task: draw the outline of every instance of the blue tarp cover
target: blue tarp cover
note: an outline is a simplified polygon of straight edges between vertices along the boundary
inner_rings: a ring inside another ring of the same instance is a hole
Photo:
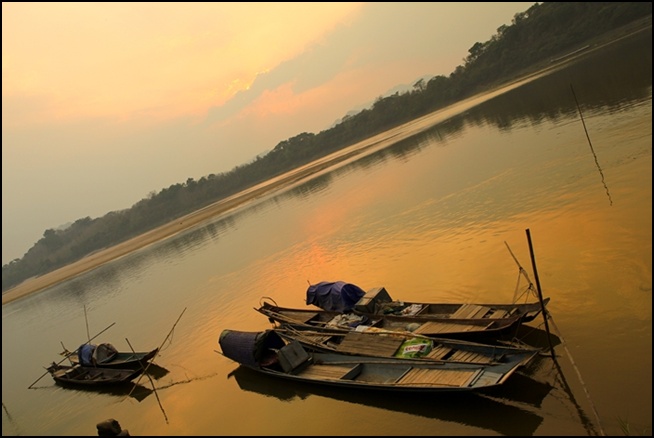
[[[310,286],[307,290],[307,296],[306,301],[308,305],[315,305],[327,311],[348,312],[352,310],[355,304],[366,294],[361,288],[353,284],[341,281],[331,282],[324,281]]]
[[[92,356],[95,349],[96,345],[86,343],[80,346],[78,350],[78,354],[79,362],[82,366],[93,366],[93,360]]]

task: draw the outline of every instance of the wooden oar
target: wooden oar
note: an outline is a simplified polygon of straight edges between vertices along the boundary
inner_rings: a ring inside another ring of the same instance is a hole
[[[106,328],[82,345],[86,345],[86,344],[91,342],[91,341],[99,336],[114,325],[115,325],[115,322],[111,324]],[[34,382],[27,388],[30,389],[42,378],[50,372],[48,371],[47,371],[42,375]],[[68,359],[68,355],[66,357],[57,363],[55,364],[57,365],[61,364],[61,363],[67,359]],[[80,346],[71,353],[72,354],[76,353],[79,349],[82,346]]]

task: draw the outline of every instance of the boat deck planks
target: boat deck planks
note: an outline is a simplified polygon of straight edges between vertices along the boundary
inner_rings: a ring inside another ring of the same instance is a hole
[[[338,380],[343,378],[349,374],[356,367],[349,365],[326,365],[314,364],[300,370],[296,375],[313,379],[327,379]]]
[[[297,312],[289,311],[285,310],[280,314],[293,321],[298,321],[304,323],[308,323],[312,319],[318,315],[318,313],[310,312]]]
[[[418,384],[426,384],[442,386],[442,385],[455,387],[468,386],[480,371],[476,370],[448,370],[426,369],[421,369],[413,368],[396,382],[401,385]]]
[[[442,359],[450,353],[453,349],[449,347],[443,346],[442,345],[434,348],[426,355],[426,357],[431,359],[440,360]]]
[[[346,335],[341,343],[337,348],[338,352],[357,354],[383,356],[392,356],[398,349],[404,340],[400,338],[389,336],[378,336],[373,344],[370,341],[370,337],[358,332],[351,332]]]
[[[471,304],[463,304],[456,312],[452,314],[450,318],[455,319],[469,319],[482,318],[490,311],[490,307],[482,306]]]
[[[483,364],[489,364],[492,362],[490,357],[485,355],[473,352],[460,351],[456,351],[448,360],[457,361],[474,363]]]
[[[420,334],[443,333],[460,332],[475,331],[480,330],[483,326],[471,324],[459,324],[436,321],[429,321],[424,323],[418,328],[413,333]],[[487,325],[488,328],[492,323],[492,322]]]
[[[499,309],[500,310],[496,310],[490,317],[490,318],[497,319],[501,319],[506,317],[509,316],[509,312],[507,310]]]

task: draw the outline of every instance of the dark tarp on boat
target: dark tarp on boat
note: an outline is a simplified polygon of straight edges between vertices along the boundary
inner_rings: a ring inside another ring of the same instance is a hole
[[[238,363],[248,366],[255,367],[259,366],[265,352],[269,349],[280,349],[286,345],[282,338],[278,334],[271,330],[266,330],[262,332],[246,332],[227,330],[223,330],[219,338],[219,344],[224,355]]]
[[[365,295],[365,291],[353,284],[341,281],[331,282],[327,282],[323,281],[308,287],[306,295],[306,301],[307,305],[313,304],[327,311],[348,312],[352,310],[357,302]]]
[[[82,345],[78,348],[78,355],[79,363],[83,366],[93,366],[93,353],[95,349],[96,345],[86,343]]]

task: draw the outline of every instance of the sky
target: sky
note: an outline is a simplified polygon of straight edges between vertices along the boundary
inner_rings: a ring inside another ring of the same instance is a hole
[[[250,2],[162,3],[100,2],[96,3],[2,2],[2,265],[23,256],[47,231],[86,217],[94,218],[128,208],[151,193],[188,180],[228,171],[274,148],[280,142],[303,132],[320,133],[352,111],[359,111],[400,86],[411,87],[418,79],[450,74],[465,59],[474,43],[488,41],[501,25],[510,25],[515,14],[526,11],[534,2],[387,3],[254,3]]]

